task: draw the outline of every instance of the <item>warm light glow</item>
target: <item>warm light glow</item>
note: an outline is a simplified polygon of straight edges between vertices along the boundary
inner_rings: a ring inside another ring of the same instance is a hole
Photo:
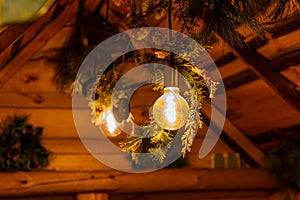
[[[184,125],[187,120],[189,113],[189,108],[188,104],[184,98],[180,96],[179,92],[179,88],[175,87],[168,87],[164,89],[164,94],[159,98],[158,98],[153,107],[153,117],[156,123],[163,128],[169,130],[176,130],[180,128]]]
[[[117,123],[115,119],[111,110],[110,109],[106,109],[108,110],[103,111],[100,116],[100,127],[102,131],[103,131],[105,135],[109,137],[113,137],[119,135],[121,132],[117,125]]]
[[[164,110],[164,115],[165,115],[168,122],[173,123],[176,121],[176,116],[177,114],[175,109],[173,108],[176,108],[175,96],[173,95],[166,95],[166,104]]]

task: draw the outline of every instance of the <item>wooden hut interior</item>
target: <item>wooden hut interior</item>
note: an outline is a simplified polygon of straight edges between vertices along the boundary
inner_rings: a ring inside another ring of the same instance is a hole
[[[300,14],[300,0],[204,0],[22,0],[18,1],[0,0],[0,116],[2,120],[0,128],[0,199],[33,200],[155,200],[159,199],[188,200],[261,200],[300,199]],[[158,102],[168,81],[174,83],[174,79],[182,85],[189,83],[180,90],[189,106],[187,111],[181,103],[180,112],[186,111],[185,119],[175,128],[165,125],[167,118],[159,108]],[[94,129],[104,133],[108,118],[101,118],[108,108],[112,110],[116,121],[126,128],[109,137],[92,134]],[[148,70],[133,71],[146,63],[153,63]],[[136,84],[131,95],[125,90],[126,84]],[[145,137],[136,136],[133,123],[138,126]],[[195,55],[200,51],[199,63],[186,59]],[[198,43],[200,50],[188,42],[181,42],[188,38]],[[168,162],[175,148],[177,159]],[[179,146],[170,145],[179,136]],[[116,148],[124,153],[114,153],[109,149]],[[166,71],[165,65],[171,65],[172,72]],[[110,60],[105,68],[96,62],[103,63]],[[80,96],[87,97],[81,103]],[[145,152],[151,156],[144,159]],[[176,77],[169,80],[167,76]]]

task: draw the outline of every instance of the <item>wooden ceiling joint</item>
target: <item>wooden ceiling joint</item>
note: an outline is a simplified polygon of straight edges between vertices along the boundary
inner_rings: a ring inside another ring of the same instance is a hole
[[[261,151],[251,140],[247,138],[243,132],[238,128],[227,118],[226,117],[225,122],[223,128],[223,133],[241,149],[251,160],[259,166],[264,166],[265,164],[264,160],[265,156],[264,152]],[[210,106],[206,104],[203,104],[203,106],[201,110],[206,117],[210,118]],[[215,109],[216,115],[221,115],[223,114]],[[221,128],[223,127],[218,127]]]
[[[232,43],[231,41],[225,41],[221,36],[216,33],[217,37],[228,45],[229,45],[239,58],[243,60],[253,71],[273,89],[287,102],[299,112],[300,112],[300,93],[296,89],[296,85],[291,82],[275,70],[264,57],[255,51],[251,49],[244,43],[244,47],[241,47]]]
[[[23,46],[23,47],[13,59],[7,64],[5,68],[0,71],[0,88],[23,66],[25,62],[29,59],[49,41],[51,37],[52,37],[69,21],[73,18],[78,11],[79,7],[79,0],[74,0],[66,7],[63,10],[51,23],[45,26],[45,21],[42,25],[44,28],[40,31],[38,35],[34,36],[34,37],[29,44]],[[40,25],[41,21],[35,22]],[[55,11],[50,10],[51,13]]]

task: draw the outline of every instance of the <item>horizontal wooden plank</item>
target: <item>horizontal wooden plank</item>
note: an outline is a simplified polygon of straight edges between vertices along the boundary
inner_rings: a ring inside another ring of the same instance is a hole
[[[63,171],[84,171],[105,170],[111,170],[111,168],[95,158],[90,154],[57,154],[53,153],[49,158],[50,164],[46,168],[46,170]],[[198,154],[188,153],[184,161],[185,165],[184,164],[183,168],[212,168],[211,154],[203,158],[198,158]],[[129,154],[125,159],[122,155],[110,154],[105,155],[101,154],[101,157],[105,157],[114,159],[117,165],[121,166],[122,162],[127,170],[131,170],[133,166],[132,165],[130,160],[131,158]]]
[[[50,165],[47,169],[56,170],[94,170],[107,169],[93,157],[80,140],[81,139],[61,139],[43,139],[42,142],[43,145],[52,152]],[[218,153],[233,153],[232,149],[225,144],[222,140],[219,140],[210,153],[204,158],[199,158],[198,153],[203,141],[203,138],[195,138],[192,148],[191,152],[187,153],[186,161],[187,163],[187,167],[211,168],[211,155]],[[113,155],[110,150],[110,146],[100,140],[90,139],[88,143],[92,146],[98,146],[99,150],[93,152],[97,154],[100,153],[108,156]],[[116,137],[115,139],[119,141]]]
[[[225,45],[221,41],[217,41],[214,46],[214,48],[212,48],[209,52],[210,57],[214,60],[215,60],[215,61],[220,59],[226,55],[232,53],[232,50]]]
[[[0,92],[0,108],[17,108],[38,109],[36,108],[43,109],[71,109],[72,107],[72,100],[71,96],[65,93],[53,92]]]
[[[290,106],[272,90],[270,89],[268,85],[261,80],[258,80],[251,83],[242,86],[233,90],[227,91],[228,105],[228,110],[227,114],[228,118],[234,122],[240,128],[249,135],[253,135],[271,130],[275,128],[286,127],[300,123],[300,114],[296,111]]]
[[[229,77],[225,78],[223,78],[223,82],[225,87],[227,91],[240,86],[249,82],[256,80],[258,77],[253,71],[249,69],[246,69],[244,70],[234,74]]]
[[[300,85],[300,59],[299,61],[299,65],[295,66],[291,66],[285,70],[280,73],[292,82],[298,86],[295,87],[299,87]]]
[[[44,92],[57,92],[58,90],[53,80],[53,78],[55,71],[56,63],[50,62],[46,59],[42,59],[38,60],[28,61],[24,63],[17,73],[11,74],[11,78],[4,83],[6,84],[2,86],[4,87],[0,87],[0,92],[19,92],[23,93],[30,92],[35,92],[39,93]],[[0,75],[1,77],[1,72]]]
[[[226,94],[228,102],[227,106],[228,114],[230,114],[230,112],[234,110],[238,110],[245,107],[249,107],[260,103],[260,104],[265,101],[266,102],[271,99],[274,101],[280,99],[280,97],[274,98],[276,99],[272,98],[277,95],[276,94],[268,85],[261,80],[257,80],[239,87],[226,92]]]
[[[292,66],[296,66],[300,65],[300,59],[299,61],[300,53],[300,47],[299,49],[293,50],[289,52],[285,52],[284,55],[277,57],[274,59],[270,61],[270,63],[276,70],[281,71],[282,71]]]
[[[72,114],[72,110],[68,109],[29,109],[20,107],[15,109],[7,108],[0,108],[0,119],[4,118],[8,115],[19,114],[23,114],[30,115],[29,122],[35,126],[40,126],[44,127],[43,137],[46,138],[53,137],[58,138],[56,137],[69,138],[78,138],[78,136],[74,123]]]
[[[13,200],[74,200],[74,196],[72,195],[66,195],[56,196],[50,195],[52,196],[48,195],[50,196],[43,196],[31,197],[27,197],[13,198]],[[7,200],[9,199],[1,198],[0,199],[3,200]]]
[[[79,138],[46,138],[42,140],[42,143],[54,153],[59,154],[89,154]],[[211,153],[226,153],[233,152],[233,150],[229,147],[220,139],[217,143],[215,147],[213,149]],[[197,154],[198,156],[198,152],[203,141],[203,138],[196,137],[194,140],[191,151],[192,154]],[[104,148],[109,148],[109,146],[105,145],[103,141],[104,140],[96,139],[87,139],[90,144],[93,145],[98,145],[100,149],[101,148],[106,149]],[[112,138],[112,140],[116,140],[115,142],[121,141],[121,139],[117,138]],[[106,153],[110,152],[108,149]]]
[[[49,158],[50,164],[46,168],[47,170],[60,171],[85,171],[106,170],[111,170],[110,166],[107,166],[97,159],[90,154],[57,154],[53,153]],[[198,154],[194,154],[188,153],[188,154],[184,161],[185,165],[182,167],[187,168],[213,168],[211,164],[211,156],[209,155],[204,158],[199,159]],[[131,164],[130,160],[131,158],[129,154],[125,159],[122,155],[109,154],[105,155],[100,156],[114,159],[119,166],[123,163],[127,170],[131,170],[133,166]]]
[[[231,62],[227,64],[220,66],[218,69],[220,73],[222,78],[224,79],[238,73],[243,71],[247,69],[249,69],[248,68],[241,59],[236,59]]]
[[[277,38],[279,37],[287,34],[298,29],[299,29],[299,23],[300,17],[297,13],[297,7],[296,5],[293,11],[289,9],[289,12],[286,12],[292,15],[284,17],[280,20],[276,21],[276,23],[274,23],[266,24],[265,27],[268,32],[271,33],[273,38]]]
[[[295,125],[300,123],[300,114],[296,111],[292,109],[288,108],[284,102],[274,104],[269,102],[269,105],[267,104],[260,106],[250,108],[246,108],[242,110],[237,111],[240,115],[244,116],[232,120],[234,124],[236,124],[245,132],[249,135],[253,135],[268,131],[269,130],[290,126]],[[255,123],[254,121],[255,118]]]
[[[114,171],[75,172],[53,172],[49,171],[31,172],[1,173],[2,178],[6,182],[0,182],[0,197],[5,197],[28,196],[53,194],[51,195],[91,192],[98,191],[96,192],[123,193],[171,192],[196,191],[236,191],[240,190],[255,191],[271,191],[276,189],[276,183],[270,174],[266,171],[262,169],[221,169],[215,170],[183,169],[166,169],[149,173],[139,174],[126,173]]]
[[[283,200],[285,198],[281,192],[277,192],[273,194],[272,194],[269,199],[270,200]],[[289,198],[295,200],[299,200],[300,198],[300,194],[299,192],[295,193],[296,192],[289,191],[289,196],[290,194]]]
[[[49,164],[46,168],[47,170],[62,171],[82,171],[107,170],[111,170],[111,168],[102,163],[90,154],[82,154],[84,155],[76,154],[71,155],[69,154],[52,154],[49,158]],[[122,162],[123,159],[128,160],[126,157],[126,159],[121,156],[115,155],[113,155],[113,158],[117,160],[114,161],[118,163],[123,163],[123,166],[126,165],[127,169],[132,169],[132,166]],[[108,154],[107,157],[112,157],[112,155]],[[104,156],[106,155],[101,155]]]
[[[285,52],[290,51],[297,49],[299,49],[300,45],[300,29],[298,29],[285,35],[281,36],[277,38],[271,38],[269,39],[267,44],[258,49],[256,50],[265,57],[271,60],[285,54]]]
[[[269,192],[261,191],[237,191],[229,192],[223,191],[225,192],[184,192],[178,193],[180,192],[166,193],[157,193],[135,194],[126,194],[110,195],[110,200],[146,200],[144,199],[151,200],[171,199],[174,200],[200,200],[198,199],[205,200],[210,200],[214,199],[221,200],[269,200],[269,196],[270,194]]]

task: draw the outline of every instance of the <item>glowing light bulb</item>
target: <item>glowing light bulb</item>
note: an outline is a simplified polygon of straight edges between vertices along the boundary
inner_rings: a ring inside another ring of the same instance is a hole
[[[110,137],[114,137],[120,134],[121,132],[121,131],[118,127],[117,123],[111,110],[109,109],[105,110],[100,114],[100,122],[99,126],[100,128],[106,136]]]
[[[188,118],[189,114],[189,106],[185,99],[179,94],[179,88],[175,87],[168,87],[164,89],[164,94],[159,98],[158,98],[154,104],[153,109],[153,117],[155,122],[160,126],[165,129],[170,130],[176,130],[182,127],[186,122]]]

